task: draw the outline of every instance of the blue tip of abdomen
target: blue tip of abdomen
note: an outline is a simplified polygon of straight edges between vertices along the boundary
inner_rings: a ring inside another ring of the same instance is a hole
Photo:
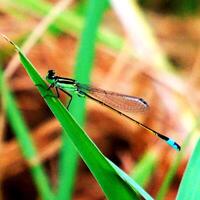
[[[175,150],[180,151],[181,149],[180,145],[175,142],[174,140],[170,139],[169,139],[165,142],[168,142],[166,143],[175,149]]]

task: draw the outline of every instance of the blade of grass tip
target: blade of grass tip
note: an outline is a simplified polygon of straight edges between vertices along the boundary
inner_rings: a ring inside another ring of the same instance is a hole
[[[140,191],[140,194],[147,200],[153,200],[153,198],[140,186],[129,176],[117,166],[111,161],[108,159],[107,159],[109,162],[120,176],[123,180],[129,184],[133,190],[138,191]]]
[[[33,30],[21,48],[25,54],[29,51],[44,33],[48,28],[57,18],[72,1],[73,0],[61,0],[54,6],[52,8],[49,12]],[[19,64],[19,61],[16,53],[12,59],[9,63],[6,68],[5,73],[6,78],[11,77],[13,73],[14,73]]]
[[[87,5],[85,24],[81,38],[78,51],[75,67],[75,80],[88,84],[89,82],[92,67],[94,58],[95,48],[95,43],[97,31],[103,15],[108,0],[102,0],[97,2],[96,0],[89,0]],[[62,141],[63,145],[61,151],[60,161],[59,176],[58,199],[71,199],[74,181],[75,179],[75,174],[77,170],[78,156],[75,149],[73,145],[69,139],[68,140],[66,136],[63,132]],[[82,127],[85,122],[85,98],[77,98],[75,95],[69,109],[71,113],[79,123]],[[70,165],[70,167],[66,168],[66,164]]]
[[[0,90],[1,94],[4,98],[5,104],[5,108],[8,118],[9,121],[18,141],[22,152],[29,165],[33,180],[35,183],[38,192],[41,198],[45,200],[53,199],[55,197],[54,196],[50,189],[48,179],[43,168],[40,164],[37,153],[31,138],[29,134],[29,132],[19,110],[18,109],[13,96],[6,86],[5,82],[3,79],[3,73],[0,66],[0,84],[2,88]]]
[[[131,178],[135,180],[138,184],[143,187],[147,187],[146,186],[150,180],[153,172],[155,170],[158,158],[157,157],[154,150],[152,150],[147,152],[146,152],[139,161],[133,169],[130,174]]]
[[[194,136],[198,129],[200,124],[200,117],[198,117],[195,125],[191,131],[189,133],[185,139],[183,144],[182,146],[182,150],[177,155],[174,159],[170,168],[167,173],[161,186],[156,197],[157,200],[161,200],[165,198],[167,193],[174,178],[178,168],[185,154],[186,148],[189,144],[191,140],[192,137]]]
[[[59,121],[65,131],[68,135],[71,140],[76,147],[79,153],[98,182],[103,190],[108,199],[124,199],[129,200],[139,199],[137,195],[141,195],[147,200],[149,195],[147,197],[138,189],[139,185],[135,186],[127,177],[129,175],[122,176],[111,164],[103,155],[97,147],[87,135],[74,120],[72,116],[55,96],[54,97],[52,91],[48,90],[45,83],[39,74],[31,63],[26,57],[14,43],[10,41],[11,44],[14,44],[16,49],[19,53],[20,59],[24,67],[29,75],[33,81],[38,87],[38,89],[42,96],[45,96],[44,100],[45,100],[47,104],[52,111],[55,116]]]
[[[195,200],[199,199],[200,195],[200,188],[199,190],[200,184],[200,175],[199,171],[200,161],[200,139],[199,139],[194,150],[192,155],[187,166],[184,174],[178,191],[177,200],[186,200],[190,199],[191,200]]]

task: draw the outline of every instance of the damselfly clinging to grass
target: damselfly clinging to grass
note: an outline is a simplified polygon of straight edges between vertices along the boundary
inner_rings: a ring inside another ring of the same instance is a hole
[[[142,127],[148,131],[154,134],[158,137],[163,140],[169,145],[175,149],[180,151],[181,148],[179,144],[178,144],[172,139],[164,135],[159,133],[134,119],[118,110],[120,110],[128,112],[138,112],[146,110],[148,108],[148,104],[141,98],[121,94],[107,91],[82,84],[73,79],[56,76],[54,71],[49,69],[46,79],[50,84],[50,85],[48,89],[55,87],[57,93],[57,97],[59,97],[59,91],[57,90],[60,90],[67,94],[70,98],[70,100],[68,105],[68,107],[71,101],[72,97],[72,95],[68,92],[73,92],[82,97],[87,97],[97,102],[102,104],[123,116],[127,118],[138,125]]]

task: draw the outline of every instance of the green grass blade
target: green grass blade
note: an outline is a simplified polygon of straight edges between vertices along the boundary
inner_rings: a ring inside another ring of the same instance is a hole
[[[72,195],[74,183],[76,179],[77,166],[78,160],[78,156],[79,158],[77,151],[74,146],[74,145],[66,134],[66,133],[63,132],[62,135],[62,144],[60,154],[59,164],[59,168],[58,177],[59,175],[58,182],[57,195],[57,199],[61,200],[64,199],[69,200],[67,199],[72,199],[71,197]]]
[[[27,127],[23,119],[19,110],[18,109],[13,96],[6,86],[6,85],[3,79],[3,74],[1,68],[0,69],[0,92],[3,98],[6,112],[11,126],[16,136],[17,140],[18,141],[23,155],[29,164],[31,173],[40,197],[45,200],[54,199],[54,195],[50,189],[48,179],[45,173],[43,168],[39,163],[37,159],[37,153],[31,138]]]
[[[173,180],[176,174],[178,168],[180,164],[184,154],[184,150],[182,147],[181,153],[180,151],[178,155],[177,155],[172,163],[172,164],[169,170],[168,170],[164,180],[163,181],[161,185],[157,195],[156,194],[156,198],[157,200],[161,200],[165,199],[165,198]]]
[[[156,167],[157,161],[158,159],[154,151],[153,150],[151,151],[146,152],[137,164],[133,169],[130,175],[140,186],[145,187],[148,183],[149,182],[152,175]]]
[[[165,199],[165,197],[175,176],[178,168],[185,154],[185,150],[188,145],[189,147],[189,144],[193,135],[194,136],[195,132],[196,133],[200,124],[200,119],[198,116],[198,120],[197,120],[195,125],[191,131],[189,133],[187,137],[186,137],[182,146],[182,148],[181,152],[178,153],[180,154],[177,154],[169,170],[168,170],[164,180],[160,188],[156,197],[157,200],[161,200]]]
[[[149,199],[149,196],[146,192],[145,194],[141,192],[142,190],[139,185],[135,186],[132,181],[133,180],[124,173],[121,173],[111,163],[107,160],[96,146],[87,135],[80,127],[75,121],[71,115],[61,103],[58,99],[49,95],[53,95],[52,91],[46,90],[47,86],[41,77],[33,66],[16,45],[10,41],[11,44],[13,44],[19,53],[20,59],[23,65],[31,78],[35,84],[39,84],[38,89],[42,96],[46,96],[44,99],[49,107],[52,111],[73,143],[76,147],[79,153],[85,162],[92,173],[95,177],[102,188],[108,199],[124,199],[129,200],[139,199],[138,194],[142,195],[145,199]]]
[[[186,200],[190,199],[191,200],[195,200],[199,199],[200,195],[200,175],[199,171],[200,163],[200,140],[198,140],[197,144],[187,166],[178,191],[177,200]]]
[[[97,30],[102,18],[104,10],[107,4],[107,0],[95,1],[97,0],[89,0],[88,3],[85,22],[85,26],[83,30],[78,51],[75,67],[75,80],[88,84],[90,76],[94,58],[95,49],[95,45]],[[65,133],[63,133],[62,140],[63,146],[62,146],[59,171],[60,177],[59,175],[58,199],[71,199],[72,188],[75,178],[76,168],[77,170],[78,155],[75,150],[74,146],[69,139],[65,136]],[[85,99],[74,96],[72,102],[70,106],[70,112],[81,126],[84,126],[85,120]],[[70,167],[66,169],[66,163],[70,162]]]

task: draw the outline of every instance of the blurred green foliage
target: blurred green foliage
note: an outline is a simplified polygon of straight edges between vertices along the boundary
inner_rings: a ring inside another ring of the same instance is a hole
[[[138,0],[139,3],[143,6],[149,9],[155,10],[161,13],[173,13],[177,15],[184,16],[191,15],[195,15],[199,13],[200,7],[199,0],[171,0],[173,1],[165,0],[158,0],[160,1],[154,0]]]

